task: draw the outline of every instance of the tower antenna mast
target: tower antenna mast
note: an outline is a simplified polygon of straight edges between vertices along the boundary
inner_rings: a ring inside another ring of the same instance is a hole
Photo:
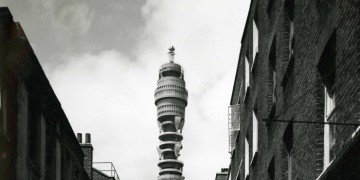
[[[169,54],[169,59],[171,63],[174,63],[175,50],[174,46],[171,46],[169,49],[168,56]]]

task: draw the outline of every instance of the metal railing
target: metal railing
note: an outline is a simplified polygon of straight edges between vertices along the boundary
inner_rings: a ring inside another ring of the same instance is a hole
[[[237,105],[230,105],[228,108],[228,125],[229,143],[229,152],[230,154],[235,147],[236,136],[240,130],[240,108],[241,108],[240,104],[235,104]]]
[[[113,177],[116,180],[120,180],[120,178],[112,162],[93,162],[93,164],[97,166],[95,168],[101,172],[109,176],[109,177]],[[102,167],[98,169],[98,168],[97,167],[98,167]]]

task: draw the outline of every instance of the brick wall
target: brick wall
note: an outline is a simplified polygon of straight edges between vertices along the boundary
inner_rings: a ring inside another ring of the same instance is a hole
[[[246,98],[238,103],[243,103],[241,114],[241,128],[235,151],[232,157],[231,167],[232,180],[236,179],[235,175],[240,166],[240,179],[244,179],[244,162],[239,160],[244,159],[244,140],[246,136],[252,133],[252,111],[256,108],[256,115],[259,121],[258,155],[256,160],[251,163],[249,179],[264,179],[269,178],[269,162],[274,158],[275,179],[287,179],[287,157],[284,147],[283,137],[287,122],[264,122],[263,119],[268,119],[273,115],[274,119],[307,122],[324,122],[324,82],[317,67],[326,45],[333,34],[335,38],[335,58],[336,64],[335,81],[332,90],[336,96],[335,101],[336,105],[329,120],[333,122],[356,123],[359,117],[360,97],[359,89],[360,69],[359,53],[360,35],[359,21],[360,17],[358,1],[352,0],[341,1],[337,0],[295,0],[294,11],[294,38],[293,55],[294,59],[290,62],[289,39],[289,22],[284,5],[286,0],[253,0],[244,32],[232,97],[231,104],[237,104],[238,96]],[[293,123],[293,154],[292,175],[293,179],[316,179],[323,170],[324,142],[324,126],[319,124],[301,123]],[[250,74],[250,91],[246,94],[240,94],[240,85],[244,80],[244,58],[249,51],[250,64],[254,61],[252,57],[252,25],[255,11],[259,35],[259,47],[257,59]],[[355,126],[332,125],[331,130],[336,138],[332,151],[335,156],[351,136],[355,129]],[[276,99],[275,110],[272,115],[273,106],[271,102],[272,90],[272,82],[269,59],[271,48],[276,43],[275,55],[276,61]],[[252,139],[249,137],[250,155],[252,151]]]

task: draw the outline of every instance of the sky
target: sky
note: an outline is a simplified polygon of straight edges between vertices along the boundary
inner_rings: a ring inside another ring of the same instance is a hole
[[[230,100],[241,43],[241,38],[251,0],[108,0],[104,1],[94,0],[2,0],[0,6],[9,6],[15,21],[20,22],[72,126],[75,133],[91,133],[94,150],[94,161],[112,161],[122,180],[142,180],[157,179],[159,168],[157,167],[158,157],[157,151],[159,130],[157,124],[154,97],[159,67],[168,61],[167,53],[170,46],[175,45],[175,61],[184,67],[186,84],[189,95],[183,132],[183,147],[179,160],[184,162],[183,174],[187,180],[203,180],[214,179],[216,173],[222,168],[229,166],[230,158],[228,151],[227,111]]]

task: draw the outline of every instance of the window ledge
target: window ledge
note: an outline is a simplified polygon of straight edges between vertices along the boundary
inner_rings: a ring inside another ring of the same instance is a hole
[[[258,152],[256,151],[253,156],[251,161],[250,166],[254,166],[256,163],[257,158],[258,156]]]

